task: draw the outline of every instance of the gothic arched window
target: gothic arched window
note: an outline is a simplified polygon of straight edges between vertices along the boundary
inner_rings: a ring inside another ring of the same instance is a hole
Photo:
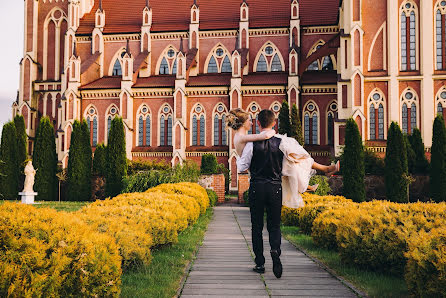
[[[213,130],[214,134],[214,146],[225,146],[228,144],[227,137],[227,128],[225,124],[225,115],[227,111],[225,107],[221,102],[220,104],[218,104],[214,111],[214,126]]]
[[[218,73],[218,69],[216,61],[213,55],[210,59],[208,66],[208,68],[207,72],[210,73]]]
[[[203,108],[200,104],[197,104],[193,110],[192,125],[192,145],[195,146],[205,146],[205,112]]]
[[[116,59],[116,61],[114,65],[112,75],[115,76],[120,76],[122,75],[122,71],[121,64],[119,60],[120,59]]]
[[[169,74],[169,68],[166,58],[163,58],[161,62],[160,67],[159,74]]]
[[[98,114],[96,109],[92,106],[91,107],[87,109],[86,114],[87,112],[86,119],[87,123],[89,131],[90,131],[90,142],[94,148],[95,146],[96,148],[98,137]]]
[[[162,58],[159,67],[159,72],[157,72],[161,75],[176,74],[177,70],[176,59],[176,55],[177,51],[172,46],[168,46],[163,52],[161,56]]]
[[[259,59],[257,65],[256,71],[259,72],[266,72],[267,70],[267,64],[265,56],[262,54]]]
[[[274,58],[273,58],[271,67],[271,71],[275,72],[276,71],[282,71],[282,65],[280,60],[278,54],[275,54]]]
[[[172,110],[168,104],[164,105],[160,112],[161,116],[160,119],[160,146],[172,146]]]
[[[257,62],[255,65],[255,71],[258,72],[284,71],[283,63],[282,62],[281,55],[277,47],[271,42],[267,42],[260,50],[258,55]]]
[[[384,120],[384,103],[385,105],[384,99],[381,93],[377,91],[371,93],[371,95],[368,101],[369,103],[369,140],[384,140],[384,131],[385,127]]]
[[[410,88],[403,93],[402,99],[402,129],[403,133],[412,133],[413,129],[417,128],[417,97],[414,92]]]
[[[330,145],[334,144],[334,121],[336,117],[337,111],[337,104],[336,102],[332,102],[328,107],[327,112],[327,144],[331,144]]]
[[[311,102],[307,103],[304,109],[304,134],[305,144],[319,144],[318,131],[318,121],[319,117],[318,116],[319,114],[317,106],[313,101],[309,101]]]
[[[417,43],[416,22],[416,14],[417,10],[414,3],[411,1],[406,1],[401,8],[400,20],[401,56],[401,71],[411,71],[416,70],[417,66],[417,51],[416,47]]]
[[[436,70],[442,70],[446,69],[446,18],[445,20],[446,12],[446,0],[441,0],[437,2],[435,11],[436,11],[435,15],[436,33]]]
[[[253,104],[252,102],[248,109],[248,113],[250,114],[251,122],[252,120],[252,125],[249,131],[248,130],[248,134],[259,133],[260,133],[260,128],[258,124],[257,123],[257,116],[260,111],[260,109],[257,103],[254,102]]]
[[[137,115],[139,115],[138,120],[138,132],[137,130],[138,138],[138,146],[150,146],[151,142],[150,141],[151,130],[150,132],[151,125],[150,120],[150,112],[147,106],[143,105],[139,110]]]
[[[224,73],[231,73],[232,71],[232,69],[230,61],[228,56],[225,56],[225,57],[222,64],[222,68],[221,72]]]

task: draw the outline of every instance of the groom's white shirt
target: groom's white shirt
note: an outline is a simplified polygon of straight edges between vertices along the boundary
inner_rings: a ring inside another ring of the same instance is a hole
[[[244,172],[250,168],[251,160],[253,156],[253,144],[252,142],[248,142],[245,146],[243,151],[241,157],[237,159],[236,163],[237,165],[237,169],[239,173]]]

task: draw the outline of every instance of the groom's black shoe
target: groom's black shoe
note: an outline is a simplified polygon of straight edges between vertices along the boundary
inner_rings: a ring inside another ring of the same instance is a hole
[[[271,255],[273,263],[273,272],[276,277],[276,278],[280,278],[282,275],[283,267],[282,269],[282,264],[280,258],[280,252],[279,252],[276,250],[271,250]]]
[[[253,271],[257,273],[261,273],[261,274],[265,273],[265,269],[264,265],[255,265],[257,266],[253,267]]]

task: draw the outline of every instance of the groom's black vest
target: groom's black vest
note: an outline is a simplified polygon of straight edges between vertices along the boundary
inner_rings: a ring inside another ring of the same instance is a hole
[[[251,183],[256,182],[263,182],[276,183],[280,184],[282,175],[283,154],[279,147],[281,142],[280,138],[273,137],[268,140],[253,142],[253,155],[251,161],[250,169],[251,177]]]

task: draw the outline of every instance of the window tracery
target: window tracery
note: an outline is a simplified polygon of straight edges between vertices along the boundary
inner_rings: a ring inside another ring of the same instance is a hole
[[[255,63],[255,72],[279,72],[284,71],[284,63],[280,53],[277,47],[271,42],[267,42],[261,49],[259,52],[257,60]]]

